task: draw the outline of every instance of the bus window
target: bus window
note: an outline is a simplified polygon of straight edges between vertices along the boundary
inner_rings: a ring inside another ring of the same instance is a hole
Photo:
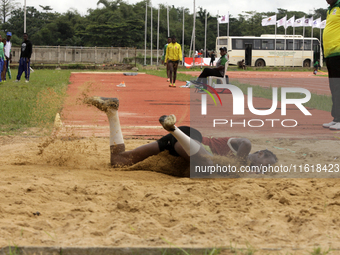
[[[279,50],[284,50],[284,40],[276,40],[276,49]]]
[[[270,40],[266,39],[267,40],[262,40],[262,49],[265,50],[274,50],[274,40]]]
[[[306,40],[305,38],[304,45],[304,50],[311,50],[311,41],[310,40]]]
[[[261,40],[256,40],[258,39],[254,40],[254,42],[253,49],[260,50],[261,48]]]
[[[244,49],[243,44],[243,39],[233,39],[232,42],[232,48],[235,49]]]
[[[303,40],[300,39],[296,41],[298,41],[298,48],[299,50],[303,50],[303,43],[307,41]]]
[[[290,40],[287,40],[287,50],[293,50],[293,41],[292,39],[288,39]],[[294,50],[298,50],[299,48],[299,42],[298,40],[294,40],[294,45]]]
[[[228,44],[228,39],[219,39],[218,41],[219,45],[227,46]]]

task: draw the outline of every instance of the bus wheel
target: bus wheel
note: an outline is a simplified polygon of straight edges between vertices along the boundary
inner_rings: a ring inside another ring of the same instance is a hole
[[[258,67],[264,67],[265,65],[265,64],[264,60],[260,59],[259,59],[255,62],[255,66]]]
[[[304,59],[303,66],[304,67],[310,67],[311,65],[311,64],[310,60],[306,59],[305,61]]]

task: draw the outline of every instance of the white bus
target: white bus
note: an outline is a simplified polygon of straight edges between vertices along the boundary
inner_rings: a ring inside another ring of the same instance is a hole
[[[219,57],[219,47],[227,47],[229,58],[229,64],[233,65],[237,65],[238,62],[244,60],[246,66],[255,66],[259,67],[264,66],[298,66],[309,67],[313,66],[314,61],[319,59],[320,64],[322,65],[322,53],[320,45],[320,41],[316,38],[304,38],[300,35],[275,35],[262,35],[260,37],[250,36],[229,36],[218,37],[216,40],[216,52]],[[275,48],[275,39],[276,41],[276,51]],[[293,40],[294,42],[294,48],[293,45]]]

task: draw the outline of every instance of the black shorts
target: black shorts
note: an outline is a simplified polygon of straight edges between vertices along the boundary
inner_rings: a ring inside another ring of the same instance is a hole
[[[174,63],[179,64],[179,60],[176,61],[168,60],[168,63]]]
[[[176,152],[174,147],[177,140],[172,134],[167,134],[169,135],[164,136],[158,140],[157,141],[160,151],[168,150],[170,155],[177,156],[179,156],[180,155]],[[189,136],[193,139],[196,140],[201,143],[202,141],[202,137],[201,133],[197,130],[193,128],[191,128],[187,126],[182,126],[178,127],[182,132]]]

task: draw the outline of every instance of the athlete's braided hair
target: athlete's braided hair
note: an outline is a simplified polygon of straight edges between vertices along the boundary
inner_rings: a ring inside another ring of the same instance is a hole
[[[267,149],[263,150],[261,151],[263,151],[265,156],[268,157],[273,156],[271,157],[275,157],[274,158],[277,163],[278,159],[277,156],[271,151],[270,151]]]

